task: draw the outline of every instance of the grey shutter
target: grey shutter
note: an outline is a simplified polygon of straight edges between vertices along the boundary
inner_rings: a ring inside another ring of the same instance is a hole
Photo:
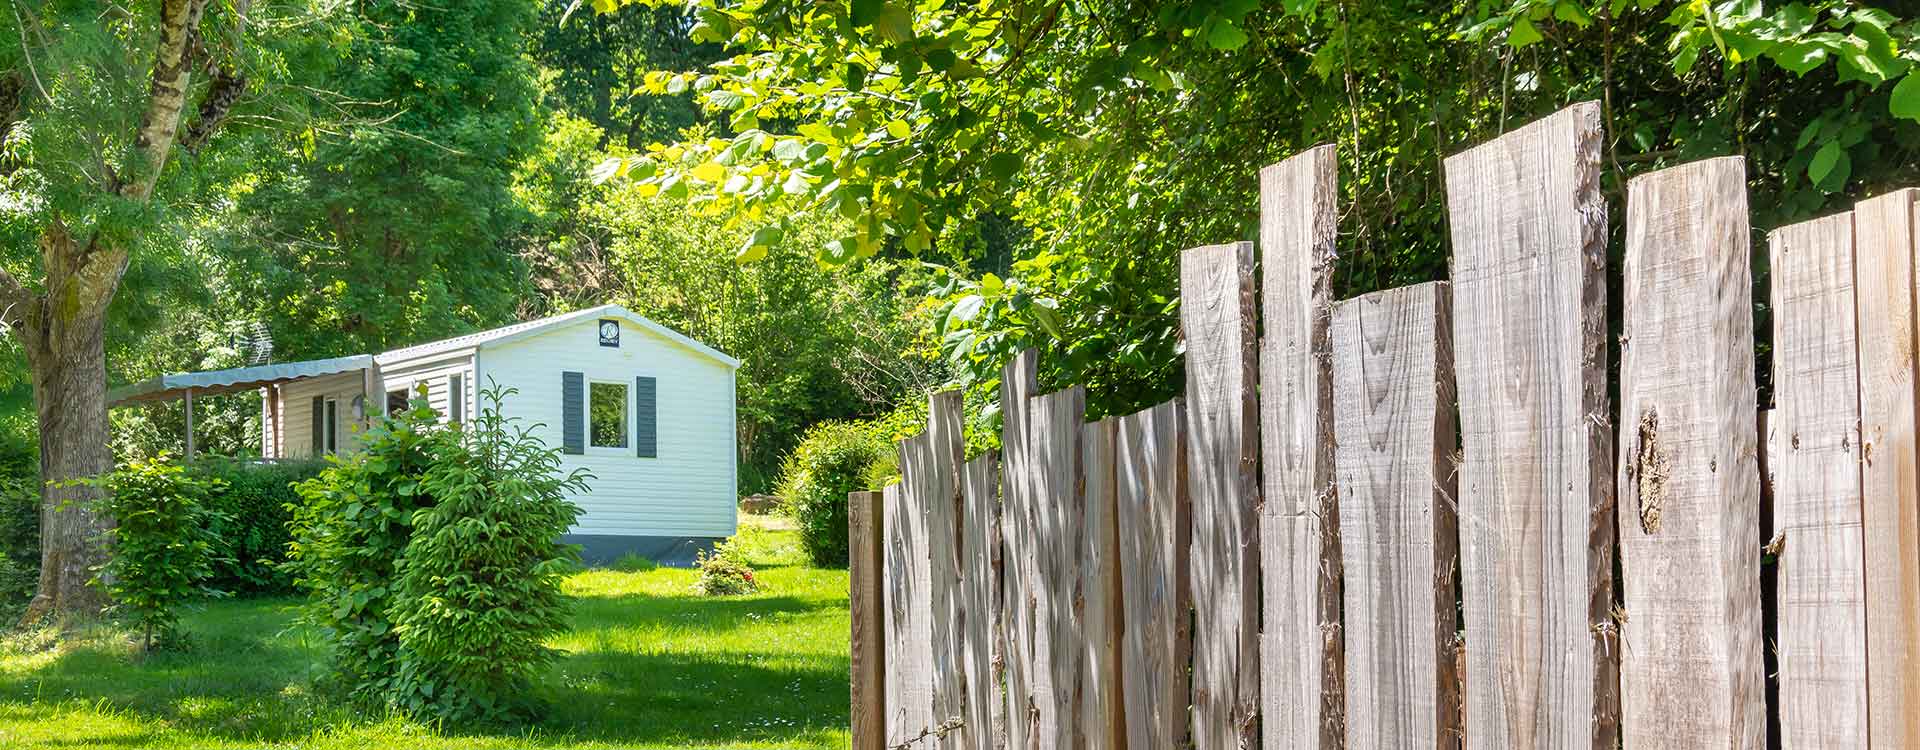
[[[324,442],[325,430],[324,397],[315,397],[312,399],[311,416],[311,455],[316,458],[324,454],[325,450]]]
[[[451,374],[449,378],[449,422],[454,423],[463,423],[464,413],[463,376],[459,374]]]
[[[562,372],[562,400],[563,454],[584,454],[586,440],[585,407],[585,387],[584,374],[580,372]]]
[[[637,457],[657,457],[657,436],[656,379],[652,377],[636,377],[635,392],[636,415],[635,430],[635,440]]]

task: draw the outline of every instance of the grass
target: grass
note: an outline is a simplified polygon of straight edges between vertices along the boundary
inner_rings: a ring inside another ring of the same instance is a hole
[[[542,722],[515,730],[475,732],[356,712],[314,692],[325,658],[315,632],[294,623],[298,600],[274,599],[214,602],[187,616],[184,626],[194,642],[190,651],[137,657],[127,630],[108,625],[91,626],[57,639],[44,632],[15,634],[0,646],[0,748],[404,748],[411,750],[514,748],[844,748],[848,744],[847,572],[806,568],[793,531],[743,516],[741,538],[765,588],[757,595],[709,599],[691,593],[695,571],[629,564],[574,574],[565,585],[577,604],[573,629],[551,643],[565,652],[539,688],[551,707]]]

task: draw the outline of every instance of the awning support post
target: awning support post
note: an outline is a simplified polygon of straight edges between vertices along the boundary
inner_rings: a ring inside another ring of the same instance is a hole
[[[185,435],[186,459],[189,463],[194,460],[196,452],[194,426],[194,396],[192,388],[185,391]]]

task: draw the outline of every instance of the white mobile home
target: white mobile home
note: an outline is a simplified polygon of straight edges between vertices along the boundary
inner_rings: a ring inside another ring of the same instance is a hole
[[[422,386],[433,408],[448,422],[471,420],[482,406],[479,392],[493,384],[516,391],[504,397],[500,412],[528,427],[549,445],[562,448],[564,470],[583,468],[592,473],[589,491],[573,499],[585,511],[567,540],[584,546],[589,561],[603,562],[630,552],[673,563],[690,559],[694,550],[736,531],[737,470],[735,384],[738,360],[614,304],[377,354],[166,376],[117,390],[110,399],[115,405],[174,398],[201,396],[257,389],[263,394],[262,454],[270,459],[352,452],[367,419],[403,405]]]

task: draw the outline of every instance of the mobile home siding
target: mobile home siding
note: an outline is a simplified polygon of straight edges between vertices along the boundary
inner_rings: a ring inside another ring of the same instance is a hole
[[[590,535],[725,537],[736,532],[735,441],[733,373],[726,364],[625,322],[619,349],[599,345],[596,319],[585,319],[533,336],[505,342],[480,350],[476,364],[498,383],[518,389],[504,401],[503,409],[554,449],[563,446],[563,372],[581,372],[584,382],[620,383],[634,389],[638,378],[651,377],[656,385],[656,457],[638,457],[634,445],[619,449],[586,447],[581,455],[562,455],[563,472],[581,468],[591,471],[590,492],[572,499],[585,511],[572,533]],[[635,393],[629,393],[629,430],[635,429]]]
[[[354,420],[351,406],[353,399],[362,395],[365,387],[364,373],[355,371],[291,382],[280,386],[279,408],[281,413],[279,444],[283,458],[312,457],[314,440],[313,430],[316,420],[311,408],[316,398],[337,400],[337,452],[345,453],[357,450],[363,425]]]
[[[432,408],[444,416],[450,414],[453,405],[450,390],[450,377],[457,376],[461,377],[464,396],[460,405],[462,412],[459,421],[470,421],[475,415],[474,355],[471,349],[448,354],[440,354],[416,360],[402,360],[382,363],[379,373],[384,384],[381,407],[384,408],[384,392],[404,389],[408,391],[410,400],[416,396],[414,389],[418,384],[426,384],[428,391],[428,400]]]

